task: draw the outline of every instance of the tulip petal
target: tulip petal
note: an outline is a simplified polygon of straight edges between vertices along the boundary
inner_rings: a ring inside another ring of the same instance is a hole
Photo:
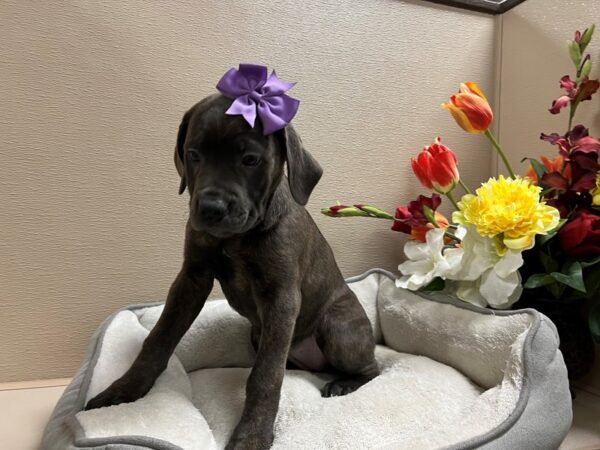
[[[468,81],[464,83],[468,88],[470,92],[475,94],[487,101],[487,100],[485,96],[476,83],[471,81]]]
[[[455,187],[459,180],[459,174],[456,165],[456,158],[452,151],[447,150],[446,152],[436,154],[432,166],[432,184],[435,190],[442,193],[446,193],[450,191]]]
[[[413,171],[415,175],[424,187],[425,186],[428,190],[433,188],[429,174],[430,156],[427,152],[422,152],[418,155],[417,159],[411,157],[411,164]]]
[[[464,130],[469,133],[481,133],[473,127],[470,122],[465,113],[451,103],[445,103],[441,105],[441,106],[449,111],[452,115],[458,125]]]
[[[483,133],[488,129],[493,119],[493,114],[489,105],[486,100],[474,94],[465,93],[453,96],[455,106],[461,110],[467,117],[470,123],[471,127],[475,129],[477,133]]]

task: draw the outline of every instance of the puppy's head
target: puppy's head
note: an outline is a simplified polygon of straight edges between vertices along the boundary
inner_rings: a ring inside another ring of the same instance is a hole
[[[174,157],[177,169],[181,177],[180,194],[187,188],[190,194],[190,221],[193,229],[206,232],[216,237],[223,238],[243,233],[257,226],[262,220],[272,197],[283,176],[284,164],[287,160],[289,186],[294,200],[304,206],[323,171],[311,155],[305,150],[299,137],[290,125],[272,135],[264,136],[259,119],[252,129],[241,116],[225,115],[233,100],[217,94],[204,99],[185,114],[180,125]]]

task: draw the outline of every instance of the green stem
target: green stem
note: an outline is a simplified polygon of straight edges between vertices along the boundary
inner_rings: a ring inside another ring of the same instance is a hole
[[[564,134],[568,134],[571,130],[572,126],[572,122],[576,111],[576,106],[572,103],[571,102],[570,109],[568,124],[568,128],[566,133]]]
[[[485,131],[486,138],[487,136],[493,145],[504,163],[508,171],[511,178],[515,179],[516,176],[504,152],[495,138],[489,129]]]
[[[460,209],[457,202],[456,201],[452,193],[452,191],[450,191],[445,194],[455,207],[457,211],[458,210],[459,211]]]
[[[467,194],[472,194],[472,192],[470,190],[461,179],[459,179],[459,183],[460,185]]]

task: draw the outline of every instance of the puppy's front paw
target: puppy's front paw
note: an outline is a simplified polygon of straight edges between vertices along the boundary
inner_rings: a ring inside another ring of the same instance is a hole
[[[234,431],[234,434],[226,446],[225,450],[267,450],[270,448],[273,441],[273,433],[267,433],[263,435],[257,434],[242,436],[238,436]]]
[[[121,383],[119,379],[105,390],[90,400],[85,406],[85,410],[89,410],[109,406],[117,405],[123,403],[130,403],[142,397],[149,391],[151,386],[144,386],[139,384],[134,387],[125,383]]]
[[[342,378],[340,379],[334,380],[328,383],[322,388],[321,393],[322,397],[328,398],[329,397],[343,396],[351,393],[355,391],[365,383],[365,381],[360,379],[348,378]]]

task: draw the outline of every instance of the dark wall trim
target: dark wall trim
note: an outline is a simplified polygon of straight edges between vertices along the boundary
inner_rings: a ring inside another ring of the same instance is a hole
[[[427,0],[427,1],[461,8],[495,15],[503,13],[523,2],[525,0]]]

